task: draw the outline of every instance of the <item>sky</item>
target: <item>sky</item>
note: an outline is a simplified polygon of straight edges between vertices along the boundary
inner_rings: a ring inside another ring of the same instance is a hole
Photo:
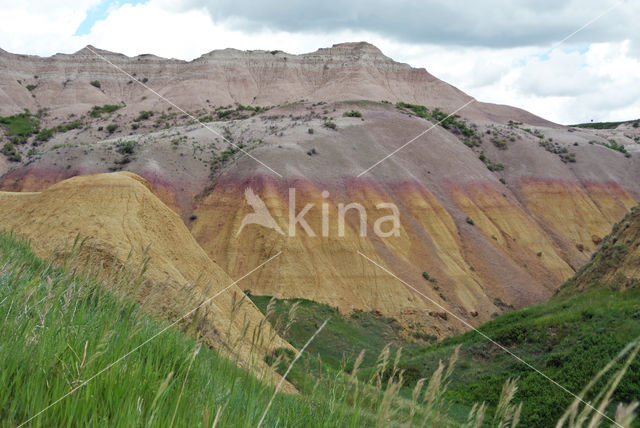
[[[0,0],[0,48],[15,53],[49,56],[59,52],[72,53],[89,44],[104,49],[131,55],[149,53],[164,57],[191,60],[212,50],[225,48],[279,50],[294,54],[304,53],[347,41],[369,41],[395,60],[426,69],[435,76],[455,86],[481,101],[513,105],[562,124],[599,121],[640,119],[640,32],[636,31],[640,16],[640,0],[499,0],[468,1],[454,0],[324,0],[320,2],[281,0],[276,2],[236,0],[33,0],[26,2]]]

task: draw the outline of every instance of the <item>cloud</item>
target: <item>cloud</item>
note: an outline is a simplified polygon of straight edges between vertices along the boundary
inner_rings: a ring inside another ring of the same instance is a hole
[[[552,96],[576,96],[599,90],[602,86],[611,82],[611,77],[604,73],[598,73],[588,63],[588,57],[577,52],[566,53],[561,50],[555,50],[548,59],[533,58],[522,67],[522,72],[518,81],[519,90],[525,95]]]
[[[29,4],[5,0],[0,0],[0,16],[2,16],[2,26],[0,26],[0,48],[14,52],[36,54],[53,53],[64,51],[78,47],[77,42],[73,40],[72,36],[78,26],[84,19],[86,15],[86,10],[98,4],[100,0],[73,0],[62,2],[50,0],[40,0]]]
[[[244,32],[260,32],[267,29],[298,33],[309,32],[326,32],[357,28],[385,36],[399,42],[461,46],[508,47],[550,45],[561,40],[615,4],[621,4],[571,39],[577,43],[621,40],[636,37],[632,16],[638,16],[640,8],[635,2],[622,2],[618,0],[572,0],[564,2],[552,0],[529,0],[517,2],[510,0],[487,0],[480,2],[443,1],[435,0],[351,0],[347,2],[340,0],[325,0],[321,2],[311,2],[299,0],[283,0],[276,2],[257,0],[186,0],[184,7],[204,7],[216,22],[227,22]]]
[[[367,40],[393,59],[420,67],[482,101],[514,105],[559,123],[572,123],[590,120],[620,120],[640,117],[640,42],[628,20],[640,15],[640,2],[627,2],[549,54],[549,47],[604,11],[613,2],[529,0],[518,2],[490,0],[479,5],[470,2],[463,7],[457,3],[431,0],[395,3],[378,0],[364,2],[357,0],[341,5],[330,0],[306,4],[291,0],[273,4],[220,0],[150,0],[144,3],[109,3],[106,15],[80,35],[74,34],[91,8],[106,6],[99,0],[58,2],[50,0],[35,0],[27,4],[0,0],[0,15],[4,18],[0,31],[0,47],[12,52],[45,55],[61,52],[72,53],[88,44],[133,56],[144,53],[190,60],[212,50],[222,48],[281,50],[296,54],[308,52],[340,42]]]

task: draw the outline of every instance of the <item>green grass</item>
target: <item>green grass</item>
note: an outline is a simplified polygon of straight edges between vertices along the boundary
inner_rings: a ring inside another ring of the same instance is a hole
[[[172,426],[211,426],[219,412],[218,426],[231,427],[257,426],[274,392],[274,386],[257,380],[254,374],[205,347],[175,328],[166,328],[166,323],[146,315],[137,304],[115,294],[136,287],[141,277],[109,275],[103,281],[81,273],[85,265],[73,257],[62,260],[62,267],[56,267],[35,257],[28,246],[7,233],[0,233],[0,383],[0,426],[16,426],[34,417],[28,426]],[[301,386],[301,395],[280,394],[276,396],[264,422],[264,427],[347,427],[399,425],[424,420],[431,424],[448,421],[442,398],[448,373],[437,372],[429,387],[417,390],[412,400],[398,394],[403,381],[393,362],[394,354],[382,343],[395,337],[394,321],[372,314],[364,314],[354,327],[339,318],[333,310],[325,308],[317,317],[333,316],[330,337],[320,335],[318,348],[310,347],[289,375]],[[339,365],[337,350],[327,366],[316,369],[316,351],[330,348],[332,340],[341,340],[341,346],[353,349],[366,344],[382,351],[374,362],[375,369],[369,370],[366,383],[357,380],[361,360],[354,361],[348,370]],[[284,372],[293,357],[292,351],[277,350],[274,355],[265,357],[278,371]],[[306,341],[316,329],[292,329],[299,342]],[[345,338],[359,337],[369,342],[349,344]]]
[[[570,390],[576,393],[628,343],[640,336],[640,319],[633,317],[640,307],[640,288],[619,291],[602,288],[591,290],[568,299],[555,299],[546,303],[506,314],[480,327],[481,331]],[[416,369],[423,375],[432,371],[438,359],[446,357],[456,346],[461,345],[460,360],[454,373],[447,397],[452,401],[470,406],[479,401],[485,401],[492,407],[498,402],[500,387],[507,377],[519,377],[519,389],[514,400],[523,402],[522,422],[526,426],[552,426],[573,398],[473,331],[444,341],[419,352],[410,360],[402,363],[400,367]],[[630,402],[640,397],[640,363],[635,361],[613,397],[614,402]]]
[[[0,124],[5,130],[5,135],[12,140],[12,143],[17,144],[24,144],[29,137],[39,132],[40,124],[39,120],[31,115],[27,110],[23,113],[5,117],[0,117]]]
[[[359,377],[364,381],[375,368],[377,357],[389,343],[392,355],[399,347],[404,348],[397,367],[403,371],[404,384],[399,394],[407,399],[420,378],[429,378],[438,367],[438,361],[446,361],[460,345],[459,360],[450,378],[451,382],[444,396],[452,405],[448,417],[460,423],[465,421],[470,410],[475,403],[485,402],[490,411],[495,411],[504,382],[510,378],[518,378],[518,390],[513,401],[523,403],[521,426],[553,426],[572,401],[572,397],[473,331],[427,346],[405,339],[396,321],[373,313],[359,312],[352,316],[342,315],[333,307],[302,299],[274,300],[270,309],[268,296],[249,296],[264,313],[271,313],[270,319],[274,325],[285,325],[292,306],[298,304],[294,322],[282,335],[295,346],[300,347],[324,319],[330,318],[330,322],[311,345],[300,367],[292,372],[292,380],[303,390],[309,388],[309,375],[313,375],[319,357],[324,373],[351,367],[360,350],[365,350],[365,358],[360,366]],[[480,327],[482,332],[577,394],[621,349],[640,336],[640,287],[622,291],[600,286],[589,291],[569,298],[557,297],[546,303],[506,314]],[[635,360],[613,397],[613,403],[634,401],[640,397],[640,362]],[[613,415],[613,405],[608,408],[609,417]],[[596,389],[602,388],[605,383],[599,382]],[[309,367],[306,377],[303,369]]]
[[[314,357],[320,354],[323,364],[334,369],[339,369],[345,362],[349,365],[353,363],[363,349],[366,351],[362,367],[370,367],[375,365],[378,356],[388,344],[394,349],[405,347],[405,353],[418,346],[401,335],[402,328],[395,319],[371,312],[356,311],[349,315],[342,315],[338,310],[327,305],[303,299],[274,299],[271,319],[282,317],[281,324],[286,324],[289,320],[288,313],[293,304],[297,304],[295,321],[283,336],[295,347],[301,347],[320,324],[326,319],[330,319],[329,323],[308,348],[308,354]],[[266,314],[271,297],[248,295],[262,312]]]
[[[137,287],[136,277],[109,277],[100,281],[83,273],[82,266],[71,259],[58,269],[34,256],[28,246],[8,234],[0,233],[0,394],[0,427],[20,424],[93,376],[98,376],[33,420],[30,426],[169,426],[175,412],[175,426],[211,426],[216,413],[222,409],[219,426],[256,426],[273,393],[273,388],[212,350],[203,347],[196,356],[197,342],[177,329],[171,328],[103,373],[99,372],[163,330],[167,323],[144,314],[136,304],[107,290],[106,284],[116,291]],[[513,402],[522,403],[521,426],[553,426],[572,401],[572,397],[473,331],[428,347],[407,339],[396,321],[378,313],[358,312],[344,316],[334,308],[306,300],[271,300],[264,296],[250,296],[280,334],[300,349],[326,318],[330,320],[291,371],[289,377],[300,389],[301,396],[278,394],[263,426],[388,426],[392,422],[412,424],[427,416],[427,426],[460,426],[476,403],[484,402],[485,422],[495,426],[510,413],[500,412],[508,403],[501,391],[506,379],[519,379]],[[590,263],[575,278],[592,285],[585,290],[571,281],[550,301],[501,316],[479,327],[481,331],[577,394],[587,383],[629,343],[640,337],[640,285],[637,280],[600,283],[607,270],[618,265],[626,253],[618,241],[637,232],[637,210],[614,228]],[[640,397],[640,362],[634,360],[616,390],[606,412],[611,416],[618,402],[630,402]],[[281,349],[264,359],[282,374],[293,359],[293,352]],[[608,380],[604,378],[595,384],[595,390],[603,390]],[[593,392],[584,397],[594,401]],[[451,363],[439,367],[439,360]],[[497,412],[497,420],[487,416]],[[621,361],[613,369],[621,369]]]
[[[142,313],[136,304],[116,297],[100,287],[97,280],[53,267],[34,256],[28,247],[7,234],[0,234],[0,381],[0,426],[12,426],[22,423],[116,360],[161,331],[165,324]],[[176,426],[211,426],[216,412],[223,407],[219,426],[256,426],[273,392],[273,388],[259,381],[250,373],[205,347],[193,358],[197,343],[176,329],[170,329],[34,419],[29,426],[168,426],[177,405]],[[296,396],[279,394],[274,403],[263,426],[347,426],[349,411],[342,415],[333,414],[319,396]],[[178,401],[184,383],[184,392]]]
[[[617,277],[610,283],[602,283],[603,275],[620,265],[635,239],[626,239],[634,236],[640,223],[640,209],[634,209],[627,217],[615,225],[611,234],[605,238],[590,262],[579,271],[574,279],[567,281],[550,301],[502,315],[478,328],[485,334],[576,394],[610,361],[629,343],[640,337],[640,280]],[[297,322],[284,335],[294,346],[299,346],[322,319],[331,317],[331,321],[310,350],[310,354],[317,354],[332,368],[340,367],[340,360],[347,368],[359,349],[365,349],[368,357],[361,366],[361,373],[366,375],[375,364],[374,358],[388,342],[394,348],[405,347],[397,368],[404,370],[405,381],[401,395],[409,398],[412,388],[420,378],[427,378],[437,369],[439,360],[446,360],[460,346],[458,363],[451,376],[451,382],[445,396],[453,404],[449,416],[462,423],[475,403],[486,402],[489,410],[495,410],[502,386],[507,378],[520,378],[514,401],[523,403],[522,426],[553,426],[574,398],[474,331],[450,338],[431,346],[421,345],[405,339],[396,321],[371,313],[357,313],[353,316],[341,315],[334,308],[306,300],[277,300],[272,309],[274,316],[287,318],[287,310],[298,301]],[[640,361],[635,360],[619,385],[607,410],[611,417],[618,402],[629,403],[640,398]],[[270,298],[262,296],[250,296],[258,307],[265,313]],[[603,389],[605,380],[596,384],[596,390]]]
[[[637,232],[640,225],[640,210],[636,209],[615,225],[610,235],[605,238],[591,260],[571,279],[561,286],[556,296],[547,302],[503,315],[479,328],[484,334],[510,350],[570,390],[576,393],[626,345],[640,336],[640,280],[616,275],[612,281],[602,281],[606,274],[621,264],[631,245],[637,244]],[[572,400],[570,396],[475,332],[471,331],[418,351],[413,357],[399,366],[416,370],[423,376],[432,371],[436,361],[449,355],[455,347],[460,346],[460,361],[454,374],[447,396],[452,401],[469,406],[478,401],[487,401],[491,407],[497,403],[499,388],[506,377],[520,377],[519,388],[514,400],[523,402],[522,422],[526,426],[551,426]],[[640,361],[635,360],[613,396],[613,402],[631,402],[640,398]]]

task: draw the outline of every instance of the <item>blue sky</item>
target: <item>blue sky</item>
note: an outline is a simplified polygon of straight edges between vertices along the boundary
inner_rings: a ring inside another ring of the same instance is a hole
[[[143,4],[148,0],[136,0],[120,2],[116,1],[104,0],[97,5],[90,8],[86,11],[86,18],[81,23],[74,34],[76,36],[80,36],[89,35],[94,25],[97,21],[105,20],[111,11],[117,9],[124,4],[128,4],[134,6],[138,4]]]

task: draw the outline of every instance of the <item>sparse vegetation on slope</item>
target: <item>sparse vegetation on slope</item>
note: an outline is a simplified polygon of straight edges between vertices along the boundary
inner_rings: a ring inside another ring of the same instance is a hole
[[[355,110],[351,110],[344,113],[343,114],[344,117],[351,117],[360,118],[362,117],[362,113],[359,111]]]
[[[588,143],[591,144],[595,144],[603,146],[613,150],[618,151],[622,153],[627,157],[632,157],[631,153],[629,153],[624,145],[620,144],[616,141],[613,139],[611,139],[607,141],[609,142],[604,142],[596,140],[592,140]]]
[[[411,104],[400,102],[396,106],[401,109],[409,110],[418,116],[439,124],[443,127],[458,135],[462,135],[462,140],[464,144],[470,147],[477,147],[481,145],[482,141],[475,125],[469,125],[463,120],[459,120],[460,115],[450,115],[436,108],[431,111],[424,106]]]
[[[3,145],[1,150],[0,151],[0,152],[6,156],[9,161],[14,162],[20,162],[22,158],[21,155],[16,149],[13,143],[9,142]]]
[[[108,105],[98,106],[94,106],[90,112],[89,113],[90,116],[95,118],[99,117],[103,114],[110,114],[123,107],[124,106],[118,105],[110,105],[106,104]]]
[[[556,142],[554,143],[552,139],[544,139],[544,135],[539,143],[539,145],[547,151],[551,153],[557,154],[560,158],[562,162],[567,163],[572,163],[576,162],[575,153],[569,151],[567,147],[562,146]]]
[[[623,124],[632,123],[634,127],[638,127],[635,125],[640,122],[638,119],[634,121],[630,121],[608,122],[594,122],[571,125],[569,126],[582,128],[603,129],[616,129],[619,125]]]
[[[479,158],[487,167],[490,171],[500,171],[504,170],[504,164],[503,164],[499,162],[494,162],[490,159],[487,156],[483,151],[481,151],[479,157]]]

